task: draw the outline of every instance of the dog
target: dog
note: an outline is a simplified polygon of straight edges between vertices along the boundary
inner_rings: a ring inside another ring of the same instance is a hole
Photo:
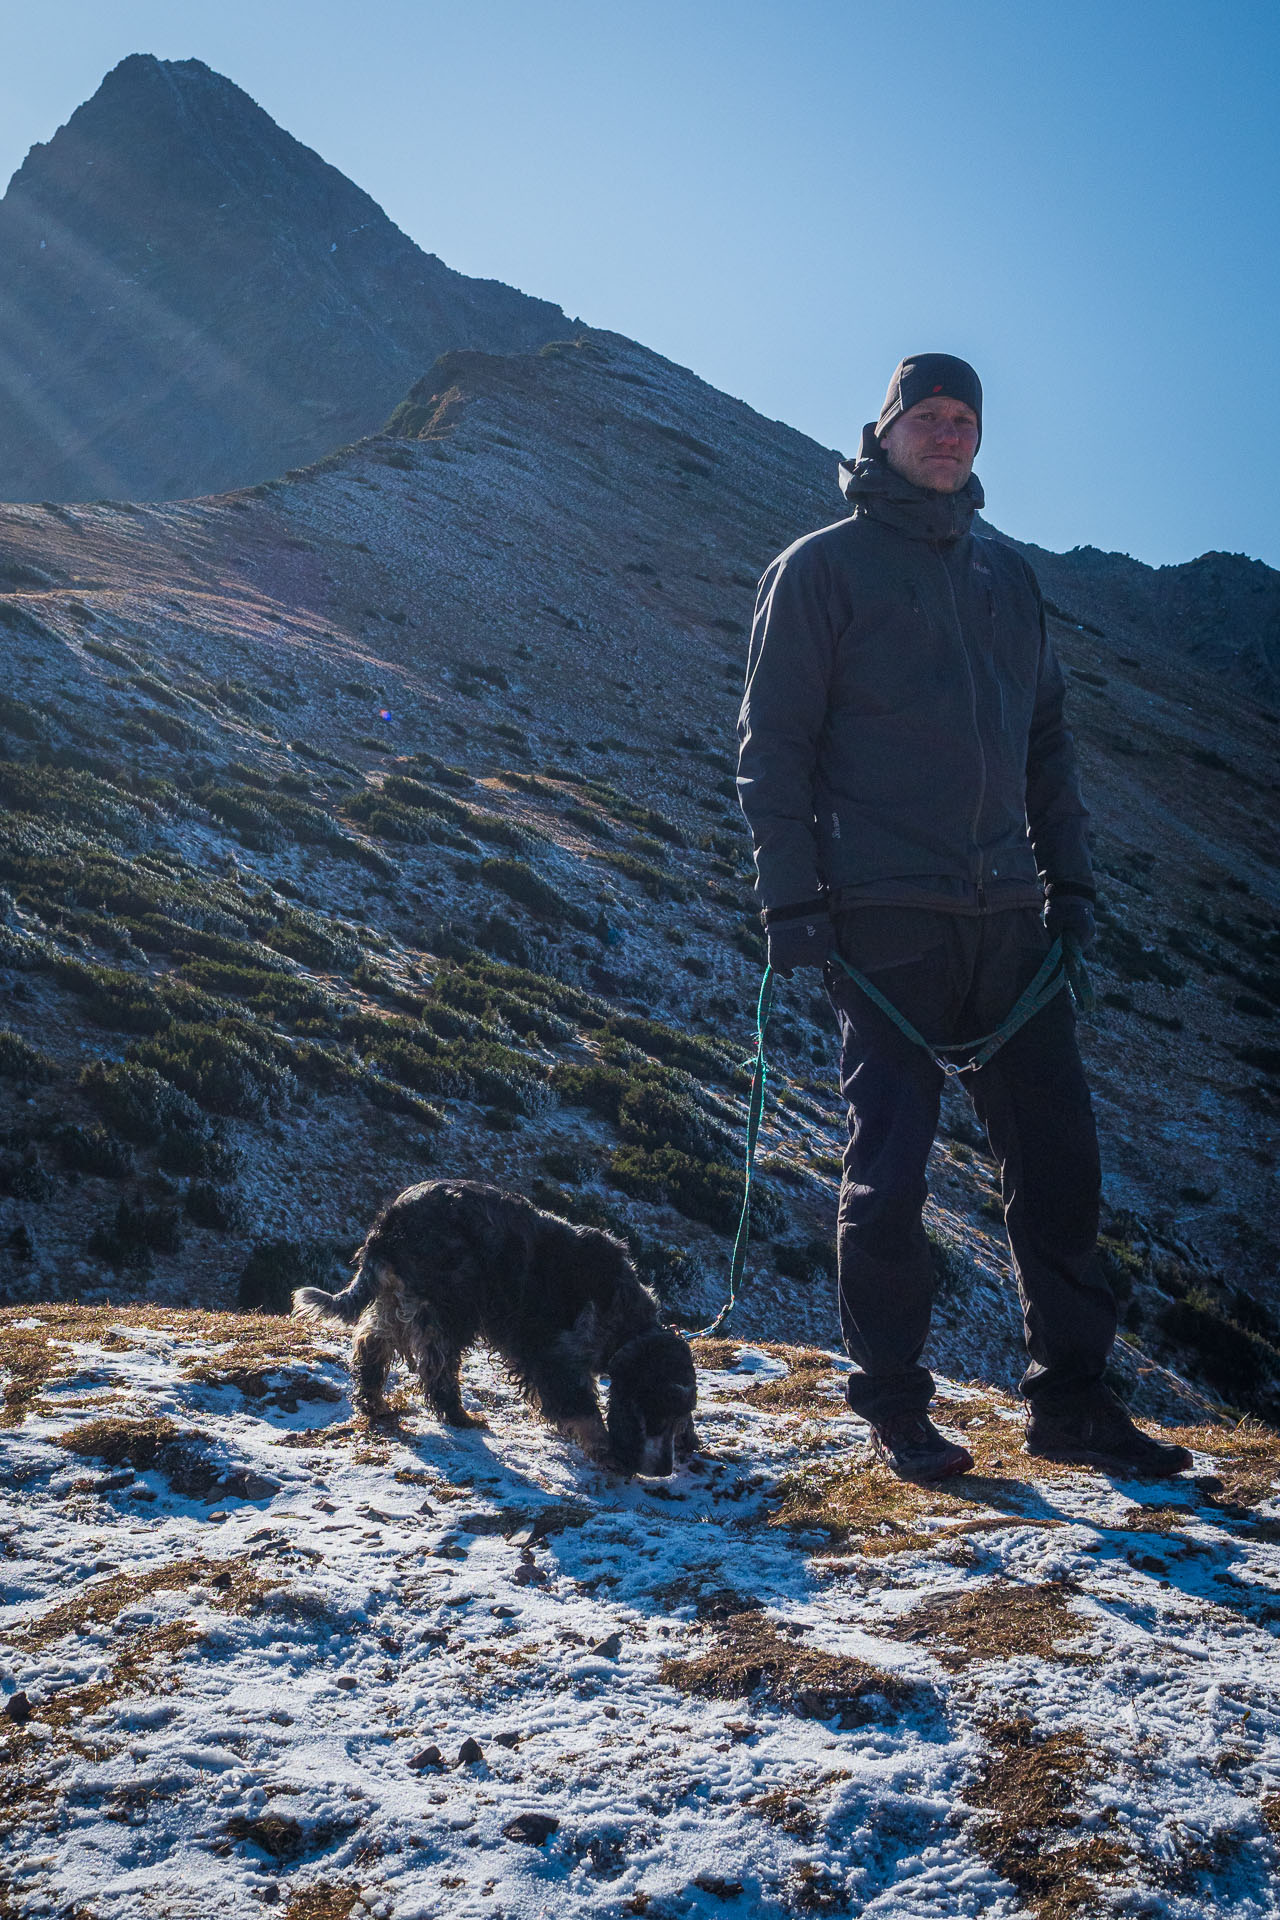
[[[463,1408],[459,1368],[465,1349],[482,1342],[505,1361],[530,1404],[590,1457],[626,1475],[668,1476],[695,1451],[696,1373],[687,1341],[661,1325],[655,1298],[639,1279],[622,1242],[601,1230],[571,1224],[512,1193],[468,1180],[425,1181],[402,1192],[379,1216],[356,1255],[353,1281],[337,1295],[309,1286],[293,1293],[294,1314],[356,1327],[351,1364],[354,1406],[369,1418],[386,1418],[385,1382],[397,1354],[417,1373],[427,1406],[446,1424],[463,1429],[486,1424]],[[594,1381],[603,1372],[611,1379],[607,1418],[602,1418]]]

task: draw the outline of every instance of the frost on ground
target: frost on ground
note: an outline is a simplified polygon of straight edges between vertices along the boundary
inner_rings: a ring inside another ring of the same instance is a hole
[[[815,1350],[699,1343],[702,1455],[671,1483],[621,1482],[592,1467],[528,1414],[499,1369],[473,1356],[466,1388],[487,1429],[443,1431],[404,1393],[398,1430],[379,1434],[352,1422],[340,1349],[287,1322],[250,1316],[53,1306],[0,1314],[4,1374],[3,1821],[7,1848],[0,1913],[117,1920],[281,1913],[296,1919],[753,1914],[1262,1916],[1280,1912],[1273,1884],[1280,1813],[1278,1438],[1262,1427],[1185,1429],[1198,1471],[1171,1484],[1120,1483],[1027,1460],[1014,1405],[986,1387],[947,1385],[941,1416],[976,1452],[977,1473],[944,1491],[902,1487],[871,1463],[839,1393],[841,1361]]]

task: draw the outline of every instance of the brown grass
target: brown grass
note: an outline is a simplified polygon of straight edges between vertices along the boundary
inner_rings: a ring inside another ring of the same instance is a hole
[[[146,1471],[153,1467],[163,1448],[177,1440],[204,1437],[182,1432],[172,1420],[166,1417],[136,1418],[105,1416],[81,1424],[54,1437],[55,1444],[76,1455],[97,1458],[114,1467],[129,1465],[137,1471]]]
[[[756,1382],[741,1389],[737,1396],[740,1401],[773,1412],[828,1414],[847,1411],[842,1394],[842,1377],[833,1366],[830,1356],[818,1350],[791,1348],[781,1350],[788,1363],[789,1372],[782,1378]]]
[[[743,1344],[739,1341],[725,1338],[702,1338],[693,1338],[689,1343],[696,1366],[713,1371],[731,1370],[735,1365]]]
[[[292,1892],[284,1912],[284,1920],[348,1920],[360,1898],[360,1887],[333,1883],[316,1883],[309,1887]]]
[[[889,1631],[896,1640],[925,1645],[948,1671],[956,1672],[975,1662],[1008,1659],[1022,1654],[1061,1660],[1056,1643],[1082,1635],[1087,1623],[1068,1606],[1077,1589],[1065,1581],[1023,1585],[1000,1581],[930,1598],[910,1612]]]
[[[1272,1834],[1280,1836],[1280,1794],[1273,1794],[1263,1799],[1260,1804],[1260,1812],[1263,1823]]]
[[[0,1309],[0,1365],[6,1376],[0,1424],[17,1426],[33,1408],[51,1378],[78,1371],[82,1363],[71,1355],[72,1344],[96,1343],[104,1351],[129,1352],[136,1344],[116,1329],[124,1328],[226,1347],[225,1356],[192,1356],[192,1368],[267,1369],[270,1360],[296,1368],[300,1354],[323,1341],[324,1335],[299,1322],[284,1321],[278,1316],[140,1306],[126,1307],[41,1303]],[[327,1399],[334,1391],[326,1386],[313,1397]]]
[[[1133,1857],[1120,1842],[1098,1834],[1075,1844],[1054,1844],[1059,1836],[1078,1826],[1081,1819],[1073,1804],[1079,1787],[1100,1771],[1101,1763],[1081,1731],[1072,1727],[1045,1734],[1026,1716],[988,1723],[985,1728],[992,1747],[975,1783],[966,1790],[966,1799],[983,1813],[971,1830],[977,1848],[1014,1885],[1038,1920],[1068,1920],[1083,1910],[1097,1913],[1099,1900],[1098,1876],[1119,1872]]]
[[[855,1658],[826,1653],[795,1644],[755,1610],[729,1616],[709,1651],[691,1659],[668,1659],[659,1667],[661,1680],[683,1692],[707,1698],[732,1699],[755,1695],[799,1717],[836,1718],[842,1728],[857,1726],[875,1718],[883,1700],[895,1711],[922,1692],[914,1685]]]
[[[6,1375],[0,1423],[6,1426],[20,1425],[43,1391],[44,1386],[58,1366],[58,1353],[43,1331],[18,1328],[5,1322],[20,1317],[17,1310],[11,1308],[6,1316],[0,1316],[0,1363]],[[32,1317],[24,1313],[21,1318]]]
[[[111,1625],[119,1615],[156,1592],[208,1586],[214,1589],[218,1606],[234,1612],[251,1612],[269,1591],[283,1583],[263,1577],[245,1560],[192,1557],[133,1574],[112,1574],[82,1586],[73,1597],[60,1603],[32,1622],[11,1628],[8,1637],[17,1645],[30,1648],[48,1645],[92,1623],[99,1627]]]
[[[1272,1497],[1280,1472],[1280,1432],[1250,1417],[1233,1426],[1188,1426],[1162,1431],[1164,1436],[1216,1459],[1218,1474],[1196,1482],[1207,1504],[1237,1518]]]

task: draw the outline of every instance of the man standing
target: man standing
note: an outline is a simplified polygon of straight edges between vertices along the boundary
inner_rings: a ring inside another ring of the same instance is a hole
[[[842,1032],[841,1084],[850,1112],[838,1217],[839,1304],[845,1344],[856,1365],[846,1390],[881,1456],[901,1478],[935,1479],[968,1470],[973,1458],[928,1419],[934,1381],[922,1362],[934,1284],[923,1220],[926,1162],[937,1130],[943,1074],[932,1054],[908,1038],[840,967],[846,960],[936,1049],[989,1033],[1005,1020],[1060,935],[1092,943],[1094,887],[1061,671],[1046,632],[1043,603],[1032,569],[1009,547],[970,528],[984,495],[971,469],[982,433],[982,389],[973,367],[948,354],[908,357],[894,373],[878,421],[864,430],[859,457],[839,473],[853,516],[798,541],[774,561],[760,582],[740,726],[739,796],[753,835],[770,962],[779,973],[821,965]],[[1029,1363],[1023,1378],[1029,1452],[1118,1470],[1170,1475],[1192,1464],[1187,1450],[1144,1435],[1101,1379],[1115,1337],[1115,1303],[1094,1262],[1100,1183],[1096,1134],[1067,992],[1060,992],[964,1082],[1000,1164],[1005,1218],[1023,1305]]]

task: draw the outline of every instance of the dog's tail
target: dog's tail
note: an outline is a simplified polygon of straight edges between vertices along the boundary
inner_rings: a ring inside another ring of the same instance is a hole
[[[347,1326],[354,1325],[376,1298],[378,1291],[378,1277],[375,1263],[366,1259],[364,1249],[360,1251],[356,1273],[351,1282],[336,1295],[314,1286],[299,1288],[292,1294],[292,1312],[295,1317],[310,1320],[331,1320]]]

